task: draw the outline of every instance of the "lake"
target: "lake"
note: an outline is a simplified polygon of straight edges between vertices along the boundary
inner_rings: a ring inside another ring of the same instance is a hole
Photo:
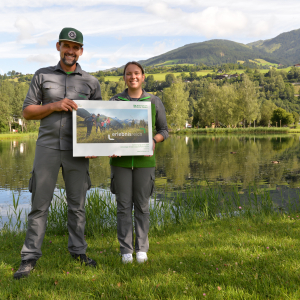
[[[182,136],[172,135],[169,139],[157,145],[156,150],[157,165],[156,170],[156,192],[161,193],[168,191],[182,191],[192,186],[207,186],[208,183],[222,185],[225,189],[235,184],[241,192],[254,184],[258,187],[272,191],[272,197],[278,197],[288,192],[298,195],[300,184],[300,150],[299,135],[283,135],[239,136],[235,135],[227,136]],[[8,207],[12,202],[12,194],[20,195],[20,203],[23,208],[29,208],[31,195],[27,189],[34,158],[36,140],[31,139],[26,140],[6,141],[0,141],[0,207],[1,211],[0,215],[5,216]],[[100,157],[90,161],[90,172],[92,183],[94,188],[108,189],[110,182],[110,174],[109,157]],[[64,188],[61,172],[58,177],[57,190]],[[272,161],[279,161],[279,163],[272,163]]]

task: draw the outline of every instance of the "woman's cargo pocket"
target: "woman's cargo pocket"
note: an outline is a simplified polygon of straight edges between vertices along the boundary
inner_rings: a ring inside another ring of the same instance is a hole
[[[151,197],[154,191],[155,179],[155,175],[151,174],[151,184],[150,182],[151,186],[150,191],[150,195]]]
[[[87,183],[88,187],[87,190],[90,190],[91,186],[92,186],[90,176],[88,170],[87,173]]]
[[[111,179],[110,190],[112,194],[116,194],[116,192],[114,184],[114,175],[115,174],[111,173]]]
[[[28,189],[31,194],[33,190],[33,182],[34,178],[33,180],[34,175],[34,171],[29,172],[32,174],[30,179],[29,180]]]

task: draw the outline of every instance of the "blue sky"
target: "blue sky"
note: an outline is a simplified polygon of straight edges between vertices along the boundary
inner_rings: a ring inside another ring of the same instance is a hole
[[[142,0],[138,1],[128,0],[91,0],[87,1],[77,0],[0,0],[0,74],[13,70],[25,73],[33,73],[40,67],[54,65],[58,62],[59,56],[55,46],[60,30],[64,27],[74,27],[83,32],[84,38],[84,53],[79,62],[84,70],[91,72],[120,66],[131,60],[143,60],[161,54],[189,43],[200,42],[216,38],[233,40],[238,42],[245,43],[274,37],[280,33],[300,28],[300,1],[292,0],[281,1],[277,0],[254,0],[250,1],[240,0],[172,0],[158,1]]]
[[[130,119],[140,120],[144,120],[147,121],[148,119],[148,111],[145,109],[112,109],[114,110],[106,109],[88,109],[88,111],[92,114],[94,113],[96,116],[99,112],[102,116],[102,114],[111,118],[117,118],[121,120]]]

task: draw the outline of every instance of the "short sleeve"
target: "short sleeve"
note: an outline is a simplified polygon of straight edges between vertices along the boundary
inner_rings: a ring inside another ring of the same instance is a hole
[[[24,101],[23,107],[23,111],[27,106],[34,105],[40,105],[42,102],[42,90],[41,85],[39,82],[39,76],[36,72],[32,79],[28,92]]]

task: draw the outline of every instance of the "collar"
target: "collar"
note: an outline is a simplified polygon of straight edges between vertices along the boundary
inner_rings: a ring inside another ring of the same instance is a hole
[[[81,67],[77,62],[76,64],[76,68],[74,72],[73,73],[82,75],[82,71]],[[59,61],[55,68],[55,71],[60,71],[66,74],[66,72],[61,68],[60,61]]]

